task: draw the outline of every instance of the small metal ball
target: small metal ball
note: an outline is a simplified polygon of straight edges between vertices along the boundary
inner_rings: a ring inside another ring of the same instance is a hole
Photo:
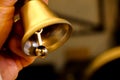
[[[36,55],[37,56],[45,57],[48,52],[48,51],[45,46],[39,46],[35,49]]]

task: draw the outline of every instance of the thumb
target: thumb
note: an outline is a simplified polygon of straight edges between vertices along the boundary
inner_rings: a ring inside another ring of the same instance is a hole
[[[0,38],[1,36],[0,41],[0,48],[1,48],[8,36],[11,30],[13,21],[14,9],[14,5],[16,1],[17,0],[1,0],[0,3]]]

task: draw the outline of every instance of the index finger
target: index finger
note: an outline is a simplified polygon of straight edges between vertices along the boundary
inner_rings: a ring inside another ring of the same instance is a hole
[[[17,0],[1,0],[0,3],[0,36],[3,38],[0,38],[0,49],[5,42],[11,30],[13,21],[14,9],[14,5],[16,1]]]

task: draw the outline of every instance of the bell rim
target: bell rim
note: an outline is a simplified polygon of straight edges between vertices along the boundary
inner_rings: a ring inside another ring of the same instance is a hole
[[[51,46],[51,48],[48,49],[49,53],[58,48],[68,40],[72,32],[72,26],[67,20],[59,18],[55,18],[53,19],[54,18],[46,20],[42,22],[41,22],[37,25],[33,28],[25,32],[25,33],[22,39],[22,48],[24,51],[24,45],[25,43],[34,33],[35,32],[41,29],[51,25],[58,24],[68,24],[69,26],[69,31],[65,34],[68,34],[64,36],[67,37],[61,40],[63,41],[58,42],[55,44]],[[53,47],[55,48],[53,50],[52,47]],[[53,46],[56,46],[57,44],[57,47],[55,47]],[[37,26],[37,28],[35,27]],[[39,26],[38,27],[38,25],[39,25]]]

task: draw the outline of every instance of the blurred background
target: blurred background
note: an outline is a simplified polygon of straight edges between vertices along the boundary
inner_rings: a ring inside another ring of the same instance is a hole
[[[118,0],[49,0],[49,4],[48,6],[59,16],[66,19],[71,22],[71,23],[73,27],[73,32],[69,40],[61,47],[55,51],[49,54],[48,55],[46,58],[42,59],[40,58],[36,59],[34,63],[26,68],[25,68],[20,72],[18,77],[17,80],[83,80],[85,71],[94,59],[102,53],[114,47],[115,47],[119,46],[120,42],[120,36],[119,38],[120,30],[120,22],[119,24],[120,18],[120,1]],[[114,80],[112,79],[100,79],[103,80]],[[96,80],[100,80],[98,79],[93,79]],[[117,66],[120,65],[119,63]]]

